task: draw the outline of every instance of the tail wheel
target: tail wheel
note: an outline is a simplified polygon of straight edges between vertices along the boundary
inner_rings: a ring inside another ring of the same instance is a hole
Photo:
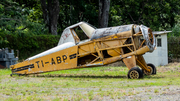
[[[156,68],[153,64],[149,63],[148,62],[147,66],[151,67],[153,70],[152,74],[156,74]]]
[[[143,77],[143,73],[142,70],[137,67],[134,67],[130,69],[128,73],[128,78],[131,79],[138,79]]]

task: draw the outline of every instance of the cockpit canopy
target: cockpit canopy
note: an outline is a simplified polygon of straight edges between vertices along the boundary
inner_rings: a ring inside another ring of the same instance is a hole
[[[60,45],[67,42],[72,42],[76,44],[77,44],[81,41],[86,39],[90,39],[92,35],[96,28],[85,22],[80,22],[78,23],[73,25],[66,28],[63,32],[59,41],[58,45]],[[79,38],[78,36],[77,34],[79,34]]]

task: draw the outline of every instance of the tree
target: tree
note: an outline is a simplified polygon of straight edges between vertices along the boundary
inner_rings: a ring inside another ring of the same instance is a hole
[[[38,4],[38,0],[11,0],[14,2],[20,3],[18,4],[22,6],[20,7],[27,8],[25,7],[31,8],[36,7]]]
[[[44,23],[49,27],[49,31],[50,33],[61,34],[62,32],[66,27],[79,22],[84,21],[89,23],[97,27],[117,26],[127,24],[142,24],[147,26],[154,30],[172,30],[169,28],[172,28],[175,24],[176,23],[175,19],[174,19],[176,15],[179,15],[180,8],[180,4],[179,0],[155,0],[157,1],[151,0],[117,0],[63,0],[14,0],[12,1],[17,1],[23,9],[28,8],[33,11],[33,15],[31,12],[31,17],[27,18],[32,22],[37,22],[41,24]]]
[[[22,10],[22,9],[19,5],[19,4],[10,0],[4,0],[0,2],[0,32],[8,34],[19,32],[20,33],[28,27],[25,26],[28,10],[26,9]]]
[[[112,4],[110,14],[110,26],[113,26],[125,24],[143,24],[149,27],[154,30],[167,30],[174,26],[175,22],[175,17],[179,12],[180,8],[180,4],[179,0],[155,0],[157,1],[151,0],[128,0],[130,1],[122,0],[114,0],[110,3]],[[118,23],[115,23],[116,22]]]
[[[99,0],[99,12],[98,23],[100,28],[107,27],[108,26],[109,12],[110,4],[110,0]]]
[[[47,30],[44,25],[36,22],[31,22],[29,18],[28,20],[29,14],[34,11],[32,11],[25,7],[21,6],[16,2],[14,2],[10,0],[2,0],[4,1],[0,2],[0,33],[9,34],[18,34],[20,35],[25,34],[29,35],[36,34],[47,34]]]
[[[79,22],[82,21],[88,22],[89,23],[97,27],[98,27],[98,0],[63,0],[59,0],[59,8],[60,8],[58,21],[57,22],[57,33],[59,34],[63,33],[62,32],[66,27]],[[44,19],[43,23],[46,23],[47,27],[49,27],[49,22],[52,18],[49,16],[49,12],[48,9],[53,9],[48,6],[48,0],[28,0],[26,0],[30,2],[27,2],[23,0],[15,0],[22,5],[26,6],[28,8],[32,11],[33,11],[30,15],[29,20],[33,22],[35,22],[42,23],[42,19]],[[41,6],[45,5],[44,6],[44,7]],[[49,32],[51,32],[50,29]]]
[[[73,24],[75,24],[81,21],[84,21],[89,23],[93,25],[94,26],[98,27],[98,0],[61,0],[59,1],[60,5],[60,10],[58,22],[58,33],[61,34],[64,29],[69,26]]]
[[[41,5],[43,13],[43,16],[45,24],[47,24],[49,29],[49,32],[53,35],[57,35],[57,27],[59,15],[60,8],[59,7],[59,0],[41,0]]]

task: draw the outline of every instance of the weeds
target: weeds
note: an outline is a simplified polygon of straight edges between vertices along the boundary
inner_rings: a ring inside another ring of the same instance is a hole
[[[159,93],[159,91],[160,90],[156,89],[155,88],[154,93]]]

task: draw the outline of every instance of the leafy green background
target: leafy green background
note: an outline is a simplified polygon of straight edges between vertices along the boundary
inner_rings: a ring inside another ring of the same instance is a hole
[[[19,50],[19,56],[20,60],[25,59],[29,57],[44,51],[49,49],[57,45],[60,38],[60,36],[48,35],[32,35],[20,34],[22,35],[16,34],[6,34],[0,33],[1,38],[6,40],[1,41],[3,40],[0,41],[0,46],[4,48],[7,47],[10,49]]]
[[[24,59],[37,53],[48,49],[57,45],[58,41],[63,30],[67,27],[78,22],[83,21],[88,22],[98,28],[98,20],[99,4],[98,0],[77,0],[79,1],[71,0],[59,0],[60,8],[58,23],[58,36],[53,36],[48,32],[48,26],[44,23],[43,14],[41,7],[41,0],[1,0],[0,3],[0,48],[4,48],[8,47],[8,48],[20,51],[20,59]],[[180,0],[137,0],[111,0],[110,7],[109,18],[109,22],[108,26],[116,26],[130,24],[142,24],[150,27],[153,31],[172,30],[172,33],[168,34],[168,38],[169,54],[174,57],[179,55],[179,52],[174,50],[179,49],[179,45],[180,27]],[[171,46],[175,45],[173,48]],[[174,43],[173,45],[170,43]]]

